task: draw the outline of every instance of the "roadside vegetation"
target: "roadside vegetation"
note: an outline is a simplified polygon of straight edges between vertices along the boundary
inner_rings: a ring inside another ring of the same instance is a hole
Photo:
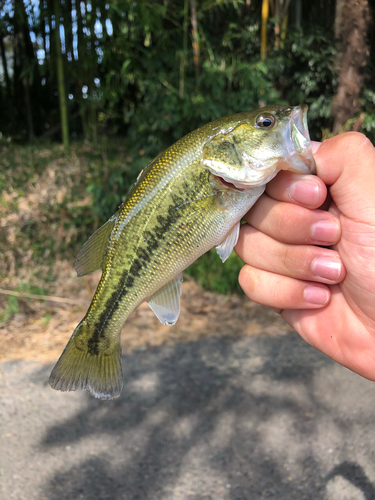
[[[107,3],[101,0],[40,2],[0,0],[0,107],[0,287],[20,294],[61,295],[61,280],[84,242],[117,208],[126,196],[138,174],[152,158],[188,132],[216,118],[273,103],[294,104],[305,102],[309,105],[309,127],[313,139],[318,140],[346,130],[361,130],[375,143],[375,43],[373,6],[366,0],[352,2],[344,0],[311,3],[306,0],[185,1],[161,0],[155,2],[119,0]],[[234,253],[223,266],[215,251],[211,251],[186,270],[204,288],[226,294],[240,291],[237,280],[241,262]],[[31,302],[19,296],[0,295],[0,321],[8,322],[16,315],[29,310]],[[52,313],[44,312],[46,323]]]

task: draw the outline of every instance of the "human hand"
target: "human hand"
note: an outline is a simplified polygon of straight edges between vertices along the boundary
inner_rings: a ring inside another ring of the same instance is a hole
[[[327,140],[319,147],[319,143],[314,144],[317,176],[300,176],[284,171],[268,184],[265,193],[245,218],[248,224],[242,226],[236,252],[246,262],[239,275],[239,282],[245,293],[254,301],[281,310],[281,315],[307,342],[348,368],[367,378],[375,381],[375,148],[364,135],[352,131]],[[324,209],[317,209],[324,204]]]

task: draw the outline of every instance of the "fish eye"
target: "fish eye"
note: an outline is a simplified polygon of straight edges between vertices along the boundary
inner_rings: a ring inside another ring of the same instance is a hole
[[[272,114],[268,113],[263,113],[256,118],[255,123],[257,127],[265,129],[271,129],[275,125],[276,121],[275,117]]]

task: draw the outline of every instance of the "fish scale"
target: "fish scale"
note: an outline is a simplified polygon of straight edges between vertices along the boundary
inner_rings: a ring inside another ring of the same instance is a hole
[[[274,106],[217,120],[187,135],[153,160],[140,175],[120,210],[86,242],[77,257],[76,268],[80,276],[100,268],[104,271],[86,315],[77,327],[50,376],[50,383],[53,388],[63,390],[85,389],[100,399],[112,399],[120,394],[122,386],[120,332],[129,314],[143,301],[147,302],[163,324],[174,324],[179,314],[181,272],[209,249],[216,246],[223,261],[228,257],[237,240],[240,220],[264,191],[266,183],[282,168],[305,173],[312,171],[313,163],[306,122],[306,108]],[[272,124],[270,131],[256,124],[262,120]]]

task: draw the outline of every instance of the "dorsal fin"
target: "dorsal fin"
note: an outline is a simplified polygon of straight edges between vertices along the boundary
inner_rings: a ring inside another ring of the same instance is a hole
[[[102,268],[103,260],[110,236],[117,220],[118,213],[116,213],[103,225],[93,233],[93,234],[85,243],[78,254],[75,261],[75,269],[79,277],[86,275]]]

